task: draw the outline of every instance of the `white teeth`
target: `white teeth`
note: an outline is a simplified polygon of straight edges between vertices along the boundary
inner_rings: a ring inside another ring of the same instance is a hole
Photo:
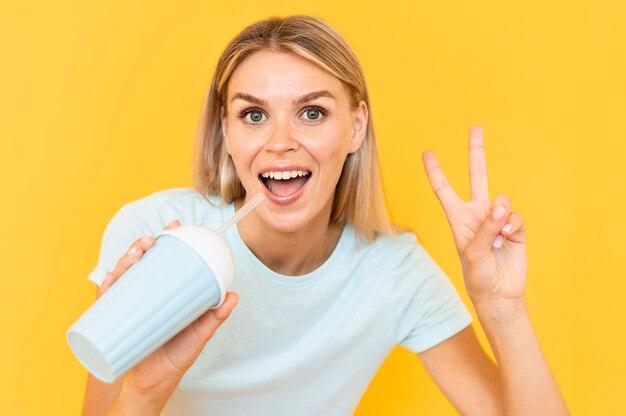
[[[277,180],[286,180],[304,176],[308,175],[311,172],[307,171],[294,170],[290,171],[270,171],[262,173],[261,176],[264,178],[269,178]]]

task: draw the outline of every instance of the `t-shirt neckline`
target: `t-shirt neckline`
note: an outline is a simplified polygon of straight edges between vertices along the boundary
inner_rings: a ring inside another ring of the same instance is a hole
[[[238,249],[234,251],[253,267],[261,277],[278,284],[290,286],[300,286],[316,280],[322,276],[327,275],[339,264],[341,264],[341,258],[347,250],[350,244],[354,239],[354,232],[352,228],[349,224],[345,224],[343,228],[338,242],[328,258],[316,269],[304,275],[293,276],[285,275],[275,272],[258,259],[250,249],[243,241],[239,233],[237,223],[226,232],[226,240]],[[225,219],[229,217],[235,213],[234,203],[226,204]]]

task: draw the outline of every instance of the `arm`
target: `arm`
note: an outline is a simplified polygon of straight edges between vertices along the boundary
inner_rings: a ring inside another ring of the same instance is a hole
[[[238,295],[229,291],[223,304],[218,309],[210,309],[199,317],[167,342],[149,355],[122,377],[111,384],[103,383],[89,374],[82,415],[128,415],[159,415],[185,373],[189,369],[220,325],[226,320],[238,302]],[[118,261],[113,272],[108,272],[97,294],[98,298],[120,278],[154,243],[156,239],[150,236],[146,236],[133,243],[127,253]],[[174,221],[164,228],[169,230],[181,224]]]
[[[468,327],[452,337],[418,355],[424,366],[443,393],[460,414],[486,416],[503,414],[502,392],[498,368],[483,350],[472,327]]]
[[[509,322],[497,317],[488,322],[490,312],[483,314],[484,318],[479,317],[498,362],[498,366],[488,357],[478,341],[473,329],[469,327],[441,343],[419,354],[420,360],[438,386],[461,415],[500,415],[504,414],[537,415],[556,415],[569,414],[547,363],[542,353],[524,307],[521,307],[517,318]]]
[[[499,366],[501,383],[503,388],[504,414],[535,415],[569,415],[568,410],[542,351],[533,329],[524,302],[506,305],[505,309],[495,308],[491,305],[482,306],[477,304],[477,312]]]
[[[445,212],[453,233],[455,243],[462,265],[465,285],[497,361],[497,368],[487,357],[471,331],[464,331],[419,355],[427,369],[446,395],[463,414],[485,414],[488,408],[489,414],[540,415],[569,415],[567,408],[540,348],[526,310],[524,294],[527,270],[525,227],[522,215],[511,211],[511,201],[506,195],[499,195],[490,204],[482,132],[478,126],[470,129],[469,149],[471,201],[462,201],[452,188],[432,152],[423,153],[424,164],[430,183]]]

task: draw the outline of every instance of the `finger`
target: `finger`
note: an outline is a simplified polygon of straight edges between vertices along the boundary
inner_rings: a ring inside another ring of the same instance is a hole
[[[100,286],[97,289],[97,299],[99,298],[111,287],[115,280],[112,273],[110,272],[106,272],[102,282]]]
[[[461,200],[449,183],[433,152],[428,150],[423,153],[422,157],[425,170],[432,188],[447,215]]]
[[[469,133],[469,167],[471,200],[481,202],[486,206],[489,204],[488,181],[486,159],[484,148],[483,132],[481,126],[471,126]]]
[[[98,291],[99,296],[102,294],[130,268],[155,242],[156,238],[152,236],[144,236],[133,243],[125,254],[117,263],[112,273],[111,282],[109,286]],[[166,227],[165,225],[164,230],[169,230],[182,225],[179,219],[171,221]]]
[[[169,230],[177,227],[182,225],[181,221],[177,219],[176,219],[172,221],[167,225],[162,229],[164,230]]]
[[[491,205],[491,213],[494,213],[495,209],[496,209],[498,205],[503,205],[506,210],[507,215],[511,213],[510,212],[512,208],[512,203],[510,198],[506,195],[502,194],[498,194],[494,199],[493,203]],[[495,212],[496,215],[500,213],[496,213]]]
[[[508,221],[511,208],[511,202],[509,197],[505,195],[498,195],[494,200],[489,213],[480,225],[473,239],[468,245],[466,249],[466,256],[471,260],[477,261],[490,253],[493,244],[501,244],[502,236],[498,237],[503,227]]]
[[[518,242],[522,243],[525,242],[525,224],[524,219],[521,213],[514,212],[509,215],[507,224],[502,228],[501,233],[507,239],[514,242]]]
[[[239,299],[239,295],[234,292],[228,292],[223,303],[219,308],[210,310],[208,311],[199,318],[199,323],[202,329],[201,335],[205,337],[210,337],[215,331],[230,315],[238,303]]]
[[[115,281],[121,277],[143,254],[147,250],[153,245],[156,240],[156,238],[152,236],[145,236],[132,243],[128,251],[119,259],[112,273]]]
[[[183,373],[190,367],[223,322],[227,319],[238,302],[238,294],[234,292],[228,292],[223,304],[218,309],[210,309],[199,317],[170,340],[164,346],[168,357],[177,368],[182,369]]]

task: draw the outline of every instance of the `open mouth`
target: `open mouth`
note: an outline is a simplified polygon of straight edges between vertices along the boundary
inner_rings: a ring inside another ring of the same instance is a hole
[[[294,193],[304,186],[306,182],[311,178],[311,171],[294,170],[290,171],[270,171],[259,174],[259,179],[271,193],[280,197],[288,196]]]

